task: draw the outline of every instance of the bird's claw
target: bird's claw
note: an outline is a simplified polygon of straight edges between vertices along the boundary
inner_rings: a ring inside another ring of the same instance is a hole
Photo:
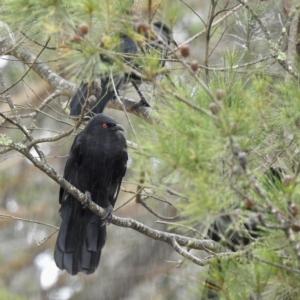
[[[109,225],[112,219],[113,212],[113,208],[110,204],[110,206],[106,208],[103,208],[106,212],[105,216],[101,218],[103,222],[102,226],[107,225]]]
[[[113,208],[111,205],[105,208],[102,207],[102,209],[104,209],[106,213],[105,214],[102,218],[101,216],[102,223],[102,227],[103,226],[107,224],[111,224],[110,223],[112,219],[113,212]],[[83,208],[88,208],[88,207],[92,202],[92,200],[91,193],[87,191],[85,193],[85,198],[83,202],[82,203]]]
[[[90,204],[92,202],[91,193],[87,191],[85,193],[85,198],[83,202],[82,203],[83,208],[87,208]]]
[[[151,106],[146,100],[144,101],[142,100],[140,101],[134,105],[133,104],[132,110],[138,110],[140,107],[151,108]]]

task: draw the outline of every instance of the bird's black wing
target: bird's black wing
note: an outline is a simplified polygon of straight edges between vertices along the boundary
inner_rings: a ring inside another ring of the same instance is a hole
[[[122,179],[124,176],[126,172],[126,164],[128,159],[128,155],[126,151],[125,150],[127,149],[124,149],[124,153],[123,154],[121,158],[120,156],[120,160],[113,168],[112,183],[110,187],[109,194],[109,201],[113,208],[114,206],[116,201],[119,193],[122,181]]]
[[[81,163],[80,147],[81,141],[81,133],[79,133],[75,138],[70,150],[70,151],[66,164],[63,177],[70,183],[73,185],[76,184],[76,176],[73,175],[77,173],[78,167]],[[63,195],[65,190],[61,187],[60,189],[59,196],[59,203],[62,204]]]
[[[85,112],[86,115],[92,116],[103,112],[107,104],[115,95],[115,93],[110,77],[104,77],[90,83],[86,82],[81,82],[81,83],[75,94],[72,98],[70,104],[70,116],[79,116],[81,113],[82,107],[87,99],[89,103]],[[124,82],[124,79],[122,75],[118,75],[113,77],[114,82],[116,90],[119,90],[122,86]]]

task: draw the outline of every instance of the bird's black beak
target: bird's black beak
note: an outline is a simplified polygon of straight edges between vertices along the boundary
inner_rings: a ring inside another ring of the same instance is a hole
[[[125,130],[123,126],[119,124],[116,124],[115,129],[116,130],[122,131],[125,132]]]
[[[176,41],[172,38],[171,40],[171,44],[172,42],[177,48],[178,46],[178,45]]]

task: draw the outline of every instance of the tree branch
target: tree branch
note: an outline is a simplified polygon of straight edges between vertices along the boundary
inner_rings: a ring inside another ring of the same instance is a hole
[[[270,49],[270,53],[283,68],[298,81],[300,81],[300,79],[299,75],[294,69],[292,65],[288,63],[285,56],[281,51],[277,43],[273,42],[270,36],[269,32],[262,22],[262,21],[259,17],[253,10],[246,2],[247,1],[240,0],[236,0],[239,2],[249,11],[256,20],[260,26],[269,44]]]
[[[242,4],[240,4],[233,8],[222,17],[218,20],[216,22],[212,23],[210,28],[213,28],[217,26],[227,19],[228,17],[242,7]],[[191,42],[199,37],[203,35],[207,32],[208,28],[205,28],[205,29],[195,35],[189,39],[184,42],[180,45],[178,47],[176,50],[180,49],[182,46]],[[247,2],[246,0],[245,2]]]
[[[157,230],[151,228],[130,218],[121,218],[113,215],[111,222],[113,224],[122,227],[130,228],[153,239],[165,242],[171,245],[177,252],[178,248],[177,244],[184,247],[201,250],[208,250],[216,253],[223,252],[227,252],[229,251],[218,243],[211,240],[200,240]],[[46,174],[56,182],[78,200],[83,203],[86,199],[85,195],[62,177],[58,175],[54,169],[46,163],[43,163],[28,152],[26,146],[18,143],[15,143],[4,135],[0,135],[0,145],[2,146],[9,147],[19,152],[32,162],[35,166]],[[89,201],[87,207],[96,214],[102,217],[106,216],[106,211],[102,208],[92,201]],[[198,262],[194,257],[188,256],[186,257],[194,262]],[[180,250],[185,255],[185,253]]]
[[[46,64],[40,60],[33,54],[24,47],[15,43],[15,40],[11,30],[5,23],[0,23],[1,28],[5,31],[0,36],[0,41],[5,39],[6,43],[5,48],[0,48],[1,52],[9,54],[17,58],[22,62],[27,65],[43,79],[50,85],[57,90],[61,91],[61,95],[62,94],[72,97],[75,93],[77,89],[77,85],[66,80],[49,68],[47,64]],[[132,113],[141,118],[147,122],[151,124],[152,122],[149,116],[150,116],[151,109],[141,106],[136,106],[137,102],[133,100],[124,97],[120,97],[123,101],[125,108],[128,113]],[[115,99],[113,99],[108,103],[107,107],[110,108],[123,111],[123,108],[121,103]],[[6,39],[8,35],[9,39]]]

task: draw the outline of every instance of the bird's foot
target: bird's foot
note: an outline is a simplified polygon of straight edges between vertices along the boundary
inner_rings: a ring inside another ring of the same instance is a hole
[[[111,224],[110,223],[112,219],[113,211],[113,207],[114,206],[110,205],[109,206],[105,208],[104,207],[100,207],[105,210],[105,214],[102,218],[101,216],[102,223],[102,227],[103,226],[107,224]],[[82,203],[83,208],[88,208],[91,203],[92,203],[92,200],[91,193],[87,191],[85,193],[85,198],[83,202]]]
[[[91,193],[87,191],[85,191],[85,198],[83,202],[82,201],[82,206],[85,208],[87,208],[91,203],[92,202]]]
[[[146,99],[141,99],[139,102],[132,107],[132,110],[137,110],[141,107],[150,108],[151,106]]]
[[[109,225],[112,219],[113,211],[113,207],[110,205],[109,207],[103,208],[106,212],[107,213],[103,216],[105,217],[101,217],[102,221],[103,221],[102,226],[107,225],[105,224]]]

